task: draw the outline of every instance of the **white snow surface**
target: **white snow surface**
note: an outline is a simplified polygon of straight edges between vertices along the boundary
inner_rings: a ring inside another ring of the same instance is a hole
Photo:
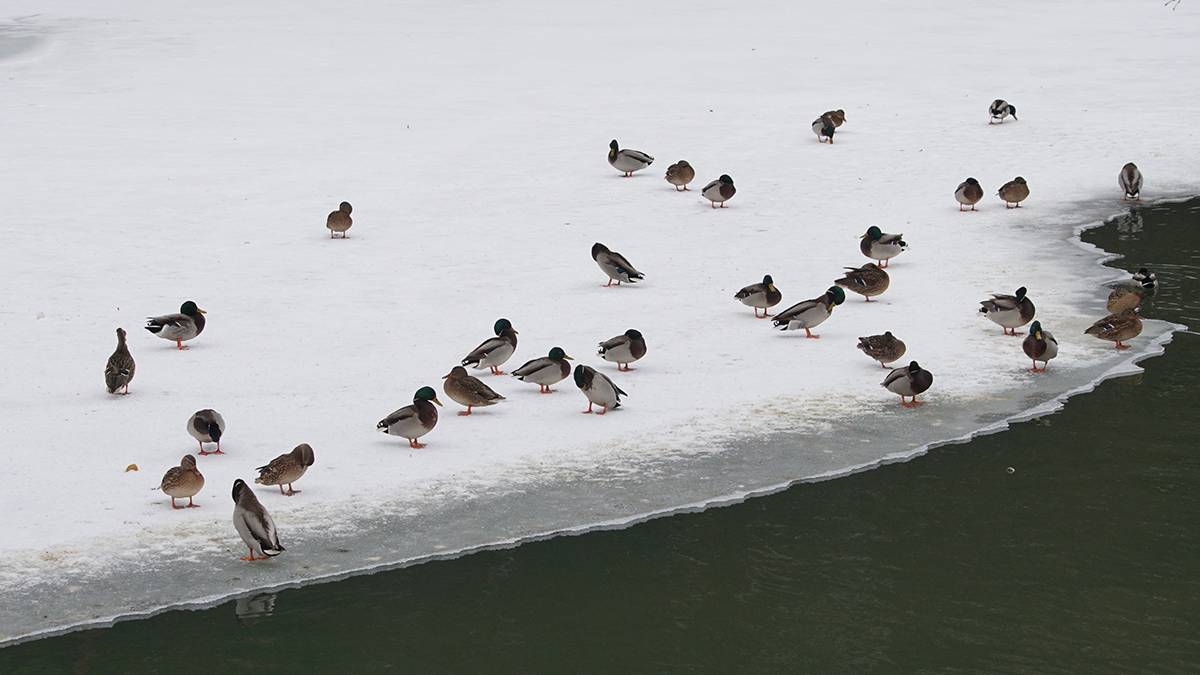
[[[70,570],[76,578],[142,556],[186,558],[202,550],[240,551],[230,519],[232,481],[304,441],[317,457],[293,498],[259,487],[282,532],[316,532],[372,509],[414,509],[570,472],[618,469],[643,454],[680,455],[714,450],[714,439],[821,427],[829,418],[862,417],[920,426],[933,409],[1010,395],[1033,379],[1019,343],[978,314],[978,300],[1027,285],[1042,324],[1063,343],[1048,380],[1117,356],[1111,346],[1081,334],[1102,312],[1104,271],[1061,236],[1080,201],[1119,211],[1118,170],[1133,160],[1146,176],[1145,199],[1193,192],[1200,159],[1196,50],[1198,2],[1167,10],[1159,2],[843,3],[814,14],[798,3],[498,2],[339,3],[9,0],[0,9],[0,182],[6,292],[0,331],[6,384],[0,397],[0,589]],[[559,345],[630,392],[623,408],[605,417],[581,414],[587,402],[568,378],[548,397],[508,376],[478,375],[510,400],[464,419],[441,389],[441,377],[483,339],[499,316],[511,319],[521,342],[506,371]],[[911,248],[891,263],[891,289],[871,305],[852,294],[812,340],[774,330],[731,296],[769,272],[785,295],[776,311],[823,292],[846,266],[865,264],[857,239],[872,224],[904,234]],[[173,511],[156,488],[164,471],[196,448],[184,427],[192,412],[210,406],[225,415],[224,455],[198,458],[207,482],[196,509]],[[936,378],[925,408],[897,417],[898,399],[879,386],[885,372],[855,349],[856,337],[892,330]],[[375,423],[431,385],[447,404],[423,451],[375,431]],[[189,298],[208,311],[208,328],[182,352],[141,329],[144,317],[173,312]],[[127,330],[138,370],[127,397],[106,394],[102,371],[119,325]],[[628,374],[595,356],[596,344],[630,328],[646,335],[649,354]],[[647,279],[610,289],[588,251],[597,240],[626,255]],[[651,168],[625,179],[605,162],[612,138],[657,157]],[[739,190],[726,209],[710,209],[697,190],[727,172]],[[987,195],[976,213],[958,213],[953,190],[967,175],[980,179]],[[330,240],[323,221],[342,199],[355,205],[349,240]],[[816,142],[809,121],[837,107],[848,115],[831,146]],[[1017,174],[1027,178],[1032,194],[1020,210],[1006,210],[994,192]],[[662,173],[681,158],[698,170],[691,192],[677,194]],[[1017,104],[1020,120],[989,127],[987,106],[996,97]],[[268,565],[297,564],[304,551],[291,550]],[[879,442],[879,458],[900,449]]]

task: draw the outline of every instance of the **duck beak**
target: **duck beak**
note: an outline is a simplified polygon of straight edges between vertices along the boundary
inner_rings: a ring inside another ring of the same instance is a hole
[[[199,308],[197,308],[197,310],[200,314],[204,314],[208,313],[204,310]]]
[[[444,380],[449,378],[450,376],[450,374],[448,374],[440,378]]]
[[[1035,335],[1035,339],[1039,340],[1043,339],[1041,330],[1040,332],[1039,330]]]
[[[432,399],[432,402],[439,406],[444,406],[436,396]]]
[[[564,355],[564,359],[569,360],[574,360],[573,357],[572,357],[568,355]]]

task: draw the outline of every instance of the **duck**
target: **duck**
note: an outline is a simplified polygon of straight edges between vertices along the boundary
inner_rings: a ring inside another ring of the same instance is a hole
[[[181,305],[179,313],[147,318],[145,329],[163,339],[177,342],[177,350],[183,350],[188,349],[181,343],[193,339],[202,333],[206,324],[205,316],[206,312],[198,307],[195,302],[188,300]]]
[[[220,442],[227,427],[221,414],[212,409],[204,409],[194,413],[189,419],[187,426],[188,433],[198,442],[200,449],[198,455],[205,456],[211,454],[224,454],[220,447]],[[213,452],[205,452],[203,443],[215,443],[217,449]]]
[[[434,405],[443,406],[432,387],[424,386],[415,392],[412,404],[398,409],[386,417],[377,424],[377,430],[389,435],[398,436],[409,440],[410,447],[417,449],[427,447],[417,440],[433,430],[438,421],[438,412]]]
[[[845,300],[845,293],[841,287],[833,286],[820,296],[816,298],[800,302],[777,314],[773,320],[773,324],[781,330],[794,330],[802,328],[806,333],[806,337],[816,339],[819,335],[812,333],[811,329],[821,324],[830,317],[835,306],[842,304]]]
[[[593,413],[593,405],[600,405],[603,409],[596,415],[604,415],[611,409],[615,409],[621,406],[620,397],[629,395],[618,387],[609,377],[588,366],[580,364],[574,369],[573,376],[576,385],[589,401],[589,408],[582,413],[589,414]]]
[[[476,369],[490,368],[492,375],[500,375],[504,372],[499,368],[510,359],[516,349],[518,332],[514,330],[510,321],[505,318],[499,318],[494,324],[493,329],[495,336],[485,340],[461,360],[461,366],[470,366]]]
[[[627,371],[634,370],[628,365],[644,357],[647,351],[647,346],[642,334],[637,329],[629,329],[622,334],[599,343],[598,355],[606,361],[618,363],[618,371]]]
[[[1110,290],[1106,305],[1109,312],[1115,314],[1140,307],[1146,296],[1153,295],[1157,288],[1157,279],[1153,272],[1142,266],[1130,279],[1109,285]]]
[[[989,107],[990,120],[989,124],[1002,123],[1008,116],[1012,116],[1014,121],[1018,121],[1016,114],[1016,107],[1001,99],[995,99]]]
[[[179,465],[168,469],[161,480],[159,489],[171,498],[171,505],[172,509],[195,508],[201,506],[194,503],[193,497],[201,491],[205,483],[203,475],[198,471],[195,457],[189,453],[182,457]],[[189,501],[186,507],[176,505],[175,501],[186,497]]]
[[[1029,189],[1024,178],[1018,176],[1003,185],[997,193],[1006,203],[1006,208],[1020,208],[1020,202],[1026,199],[1029,195]]]
[[[653,157],[641,151],[628,149],[620,149],[618,142],[615,138],[609,145],[608,161],[614,168],[623,173],[625,177],[630,177],[635,172],[649,167],[654,161]]]
[[[1035,321],[1031,324],[1028,336],[1023,340],[1022,347],[1024,352],[1033,362],[1033,366],[1030,371],[1036,373],[1045,372],[1048,366],[1048,362],[1058,355],[1058,343],[1051,332],[1043,330],[1040,321]],[[1040,369],[1037,364],[1040,360],[1044,364]]]
[[[820,143],[826,142],[833,144],[833,137],[836,129],[836,125],[832,119],[826,115],[822,115],[812,122],[812,130],[817,137]]]
[[[479,379],[470,375],[463,366],[454,366],[447,375],[443,376],[443,389],[449,398],[466,407],[466,411],[458,411],[459,416],[471,416],[473,407],[488,407],[506,399]]]
[[[736,293],[733,297],[745,305],[750,306],[754,309],[755,317],[762,319],[769,318],[768,310],[782,301],[782,295],[773,282],[772,276],[768,274],[763,277],[762,282],[745,286]],[[759,309],[763,310],[762,316],[757,313]]]
[[[1034,304],[1027,298],[1027,288],[1022,286],[1016,290],[1015,295],[993,294],[991,299],[980,302],[981,306],[979,311],[996,324],[1001,325],[1006,335],[1017,335],[1015,329],[1028,323],[1033,319],[1036,311]]]
[[[834,282],[838,286],[862,295],[867,302],[871,302],[871,297],[881,295],[890,286],[890,277],[887,272],[875,263],[868,263],[860,268],[846,267],[845,275]]]
[[[571,369],[567,361],[574,360],[560,347],[554,347],[549,351],[548,356],[536,358],[527,362],[520,367],[513,371],[512,375],[521,381],[539,384],[541,394],[553,393],[551,386],[571,375]]]
[[[109,394],[128,394],[128,386],[135,374],[136,364],[127,346],[126,339],[126,331],[118,326],[116,330],[117,340],[117,346],[108,359],[105,370],[105,380],[106,388]]]
[[[881,335],[875,335],[858,338],[859,342],[857,348],[873,360],[878,361],[883,368],[887,368],[887,364],[897,361],[906,353],[906,344],[888,331]]]
[[[1124,165],[1119,175],[1119,184],[1124,193],[1122,201],[1140,201],[1140,190],[1142,185],[1143,179],[1142,175],[1136,164],[1131,162]]]
[[[834,124],[837,129],[845,123],[845,115],[844,110],[838,109],[839,110],[826,111],[821,117],[828,117]]]
[[[899,255],[907,248],[907,244],[903,239],[903,234],[893,234],[883,233],[879,227],[872,225],[861,238],[860,245],[860,251],[868,258],[878,261],[879,267],[884,268],[888,267],[889,260]]]
[[[269,513],[257,498],[253,491],[241,478],[234,480],[232,496],[234,502],[233,521],[236,530],[249,551],[249,555],[239,558],[244,561],[265,560],[276,556],[287,550],[281,545],[275,524]]]
[[[968,210],[962,207],[969,206],[971,211],[976,211],[975,205],[984,197],[984,192],[978,181],[974,177],[969,177],[959,185],[955,192],[955,198],[960,205],[959,211]]]
[[[254,482],[263,485],[277,485],[284,496],[292,496],[301,491],[293,489],[293,483],[301,478],[315,461],[314,453],[312,447],[306,443],[301,443],[288,453],[279,455],[264,466],[254,469],[260,473]],[[286,483],[287,491],[283,490]]]
[[[328,215],[326,225],[330,232],[331,238],[335,238],[336,234],[341,234],[341,238],[347,238],[347,232],[351,227],[353,223],[351,216],[352,206],[349,202],[344,201],[340,203],[338,210],[332,212]]]
[[[930,388],[933,381],[933,373],[921,368],[917,361],[912,361],[908,366],[894,369],[885,378],[881,385],[890,391],[901,396],[901,405],[909,408],[918,406],[922,404],[916,397]],[[905,401],[906,397],[912,397],[912,402]]]
[[[688,185],[695,177],[695,169],[685,160],[681,160],[669,166],[666,171],[665,179],[675,187],[676,191],[689,191]]]
[[[723,174],[717,179],[707,184],[702,190],[702,196],[710,201],[712,208],[725,208],[725,202],[732,198],[736,193],[736,189],[730,176]]]
[[[603,286],[608,288],[616,280],[618,287],[622,282],[634,283],[638,280],[644,279],[644,275],[635,269],[623,255],[610,249],[602,243],[596,242],[592,247],[591,254],[596,263],[609,278],[609,282]]]
[[[1142,331],[1143,327],[1141,319],[1135,310],[1127,310],[1120,313],[1109,315],[1095,322],[1092,326],[1085,330],[1085,334],[1089,334],[1101,339],[1115,342],[1115,347],[1120,350],[1128,349],[1131,347],[1122,343],[1137,337]]]

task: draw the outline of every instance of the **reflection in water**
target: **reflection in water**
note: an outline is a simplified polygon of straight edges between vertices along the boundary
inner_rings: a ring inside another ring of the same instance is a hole
[[[278,594],[269,592],[246,595],[236,599],[235,610],[238,621],[244,625],[251,625],[262,619],[270,616],[274,611]]]
[[[1140,211],[1134,207],[1130,207],[1129,212],[1113,219],[1118,233],[1128,234],[1141,233],[1144,229],[1144,222],[1143,217]]]

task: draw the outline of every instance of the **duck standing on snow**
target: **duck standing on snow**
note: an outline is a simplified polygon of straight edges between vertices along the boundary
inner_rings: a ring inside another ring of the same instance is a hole
[[[844,110],[839,109],[839,110],[828,111],[823,114],[822,117],[828,117],[834,124],[837,129],[845,123],[845,115]]]
[[[1012,116],[1015,121],[1019,121],[1016,115],[1016,107],[1001,99],[995,99],[989,107],[990,120],[989,124],[1002,123],[1008,116]]]
[[[516,349],[518,332],[514,330],[510,321],[504,317],[496,321],[494,325],[495,337],[489,338],[483,342],[462,359],[461,365],[473,367],[477,369],[490,368],[493,375],[504,374],[499,368],[512,356]]]
[[[571,374],[570,365],[566,362],[573,359],[560,347],[554,347],[549,352],[548,356],[534,359],[529,361],[513,371],[512,375],[521,381],[539,384],[541,394],[548,394],[553,392],[551,385],[556,384]]]
[[[1024,286],[1016,290],[1015,295],[993,294],[991,299],[980,302],[981,306],[980,312],[996,324],[1001,325],[1006,335],[1017,335],[1015,329],[1028,323],[1032,320],[1035,314],[1035,306],[1027,297],[1027,290]]]
[[[442,405],[432,387],[424,386],[415,392],[412,404],[398,409],[386,417],[377,424],[377,430],[387,434],[404,438],[410,441],[410,447],[418,449],[426,447],[417,440],[430,432],[438,423],[438,413],[434,403],[438,406]]]
[[[875,263],[868,263],[860,268],[846,267],[846,274],[841,278],[837,279],[834,283],[841,287],[859,294],[863,296],[867,302],[871,302],[871,297],[877,296],[886,291],[890,284],[890,275]]]
[[[1026,199],[1029,195],[1029,189],[1024,178],[1018,176],[1003,185],[997,193],[1006,203],[1006,208],[1020,208],[1020,202]]]
[[[811,329],[822,323],[830,317],[835,306],[843,303],[845,299],[845,294],[842,288],[833,285],[820,297],[800,302],[777,314],[773,320],[773,324],[781,330],[791,330],[804,329],[808,338],[819,338],[819,335],[811,333]]]
[[[200,507],[193,502],[193,497],[201,491],[205,483],[204,477],[197,469],[195,457],[188,453],[181,460],[180,465],[169,469],[162,478],[159,488],[171,498],[172,509],[193,508]],[[175,499],[189,498],[189,502],[186,507],[176,506]]]
[[[115,350],[110,356],[106,364],[105,373],[105,381],[108,394],[128,394],[128,386],[134,376],[136,365],[126,343],[126,331],[122,328],[116,328],[117,346]],[[118,393],[118,389],[124,390]]]
[[[707,184],[702,191],[702,196],[710,201],[713,209],[717,208],[719,203],[721,209],[725,207],[725,202],[732,198],[736,193],[736,189],[730,176],[723,174],[717,179]]]
[[[647,168],[655,159],[651,156],[638,150],[620,149],[618,141],[614,139],[609,145],[608,161],[617,170],[623,172],[625,177],[630,177],[636,171]]]
[[[644,357],[647,351],[647,345],[640,331],[632,328],[622,334],[600,343],[598,353],[604,360],[617,363],[619,370],[628,371],[633,369],[628,365]]]
[[[456,365],[447,375],[443,376],[443,390],[452,400],[466,407],[466,411],[458,411],[459,416],[471,416],[473,407],[484,407],[493,405],[506,398],[499,394],[482,381],[468,374],[465,368]]]
[[[912,361],[908,366],[892,370],[885,378],[881,385],[890,391],[901,396],[901,404],[905,407],[915,407],[921,405],[916,397],[930,388],[933,381],[932,373],[921,368],[916,361]],[[912,402],[905,401],[905,397],[912,397]]]
[[[1138,270],[1131,279],[1116,283],[1110,285],[1111,291],[1107,299],[1107,309],[1112,314],[1134,309],[1140,306],[1146,296],[1155,294],[1157,280],[1154,273],[1143,267]]]
[[[1092,326],[1085,330],[1085,334],[1093,335],[1099,339],[1113,341],[1117,349],[1124,350],[1130,347],[1122,343],[1132,339],[1140,334],[1143,328],[1142,321],[1135,310],[1127,310],[1118,314],[1111,314],[1096,322]]]
[[[955,192],[955,198],[960,205],[960,212],[964,210],[963,206],[969,206],[972,211],[976,210],[975,205],[983,198],[984,193],[982,188],[976,179],[972,177],[968,177],[964,182],[960,183]]]
[[[636,270],[622,254],[611,250],[603,244],[597,242],[592,246],[591,253],[594,260],[609,278],[609,282],[604,286],[609,288],[615,280],[619,286],[622,282],[633,283],[644,278],[644,275]]]
[[[1142,185],[1143,179],[1141,172],[1135,164],[1131,162],[1123,166],[1119,176],[1119,184],[1124,192],[1124,196],[1122,201],[1140,201],[1140,190]]]
[[[679,160],[678,162],[669,166],[666,171],[665,179],[675,187],[677,191],[688,191],[687,185],[695,178],[695,170],[686,160]]]
[[[1039,321],[1035,321],[1031,324],[1028,336],[1023,340],[1022,347],[1024,352],[1033,362],[1033,366],[1030,370],[1035,373],[1045,372],[1049,361],[1057,356],[1058,350],[1058,343],[1052,334],[1048,331],[1044,331]],[[1038,361],[1043,362],[1043,368],[1038,368]]]
[[[278,485],[281,493],[287,496],[291,496],[301,491],[295,490],[292,484],[300,479],[314,463],[315,459],[312,447],[306,443],[302,443],[294,448],[291,452],[277,456],[266,465],[256,468],[259,474],[254,483],[264,485]],[[285,492],[283,487],[286,483],[288,490]]]
[[[768,309],[778,304],[782,299],[782,294],[775,286],[771,275],[765,275],[761,283],[749,285],[738,291],[734,297],[745,305],[753,307],[756,318],[768,318]],[[759,309],[764,310],[762,315],[757,314]]]
[[[220,448],[220,442],[224,434],[226,426],[223,417],[217,411],[210,409],[204,409],[193,414],[189,420],[187,426],[188,433],[198,442],[200,449],[198,454],[204,456],[210,454],[224,454]],[[216,443],[216,450],[212,453],[204,451],[204,443]]]
[[[234,502],[233,521],[235,528],[249,550],[249,555],[239,559],[246,561],[264,560],[281,554],[285,549],[280,543],[274,520],[259,501],[251,488],[240,478],[233,483],[232,496]]]
[[[574,380],[577,386],[589,401],[589,407],[583,413],[591,414],[593,405],[600,405],[603,409],[596,415],[604,415],[611,409],[621,407],[620,397],[629,395],[622,390],[605,375],[588,366],[580,364],[574,369]]]
[[[861,239],[860,250],[866,257],[878,261],[879,267],[886,268],[890,259],[896,257],[907,248],[907,243],[903,239],[903,234],[892,234],[884,233],[876,226],[870,226]]]
[[[906,353],[906,344],[897,338],[889,331],[881,335],[876,335],[858,338],[859,342],[857,348],[873,360],[878,361],[883,368],[887,368],[887,364],[897,361]]]
[[[831,144],[833,143],[833,138],[836,128],[834,121],[826,115],[822,115],[813,122],[811,127],[819,142],[823,143],[827,141]]]
[[[147,318],[145,329],[163,339],[175,341],[179,350],[188,349],[182,343],[198,336],[204,329],[206,323],[205,316],[206,312],[198,307],[195,302],[189,300],[182,304],[179,313]]]
[[[330,231],[331,238],[335,238],[335,234],[341,234],[341,238],[347,238],[347,232],[351,227],[353,223],[351,216],[352,208],[351,203],[343,201],[339,204],[339,209],[330,213],[327,218],[326,226]]]

